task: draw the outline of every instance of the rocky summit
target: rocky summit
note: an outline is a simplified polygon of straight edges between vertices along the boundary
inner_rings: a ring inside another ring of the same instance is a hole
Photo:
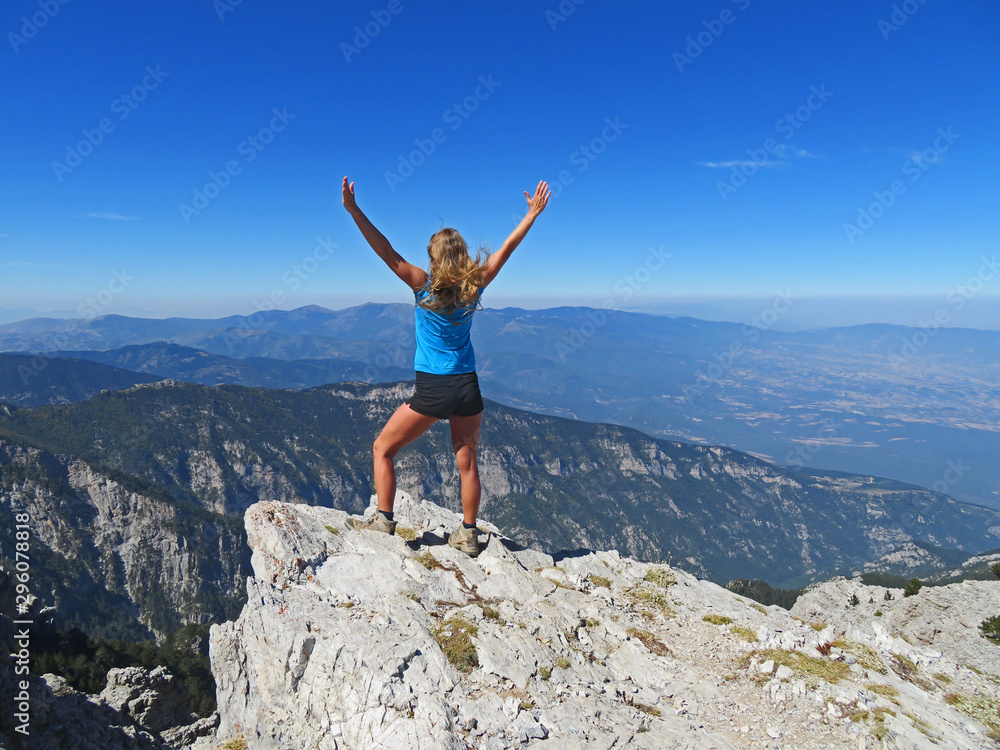
[[[925,748],[967,750],[1000,746],[1000,647],[981,637],[979,623],[1000,612],[1000,582],[970,582],[923,590],[913,596],[844,579],[817,584],[790,611],[762,605],[671,567],[625,559],[615,552],[573,551],[552,556],[521,547],[487,524],[480,525],[484,550],[475,560],[448,546],[445,539],[461,520],[451,511],[400,493],[396,501],[397,535],[347,530],[347,514],[336,509],[269,501],[255,503],[244,513],[254,575],[246,580],[248,601],[237,621],[212,626],[210,652],[218,699],[219,729],[189,745],[194,749],[290,750],[571,748],[730,749]]]

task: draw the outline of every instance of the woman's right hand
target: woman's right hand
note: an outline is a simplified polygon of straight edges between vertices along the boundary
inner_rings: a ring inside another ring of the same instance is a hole
[[[530,214],[536,216],[542,212],[546,206],[551,193],[545,180],[539,182],[535,192],[534,196],[529,196],[528,191],[524,191],[528,204],[528,210]]]

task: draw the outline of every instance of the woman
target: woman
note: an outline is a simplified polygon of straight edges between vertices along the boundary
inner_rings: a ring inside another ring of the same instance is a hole
[[[472,317],[485,287],[490,284],[546,206],[551,193],[545,181],[539,183],[533,196],[526,195],[528,212],[501,247],[486,259],[471,259],[465,241],[455,229],[445,228],[433,235],[427,248],[430,261],[428,273],[404,260],[357,206],[353,183],[345,176],[343,183],[343,204],[370,245],[391,270],[414,291],[416,306],[416,382],[413,396],[395,411],[374,443],[374,475],[378,505],[377,512],[367,521],[348,519],[349,528],[394,534],[396,523],[393,516],[396,482],[393,460],[397,452],[422,434],[439,419],[449,419],[452,442],[460,474],[464,524],[449,537],[449,544],[475,558],[480,550],[475,526],[481,497],[481,490],[476,456],[480,434],[483,406],[475,368],[475,358],[470,336]]]

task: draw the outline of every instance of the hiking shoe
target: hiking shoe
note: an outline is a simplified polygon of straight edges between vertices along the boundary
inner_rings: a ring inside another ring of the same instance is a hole
[[[467,529],[462,525],[449,536],[448,544],[465,553],[471,557],[478,557],[480,550],[478,535],[478,529]]]
[[[354,518],[348,518],[345,525],[352,530],[369,530],[381,532],[394,535],[397,523],[395,520],[391,521],[386,521],[377,510],[375,514],[366,520],[361,520]]]

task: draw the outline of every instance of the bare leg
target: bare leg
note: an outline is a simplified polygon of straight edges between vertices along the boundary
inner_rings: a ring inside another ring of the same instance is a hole
[[[378,502],[378,509],[387,512],[392,512],[396,489],[396,477],[392,460],[398,451],[421,435],[438,420],[433,417],[426,416],[413,411],[408,404],[404,403],[392,415],[373,445],[374,467],[374,477]]]
[[[477,519],[481,496],[481,488],[477,460],[477,452],[481,429],[482,413],[469,417],[464,417],[453,415],[449,419],[451,430],[453,448],[460,473],[463,514],[465,523],[474,524]]]

